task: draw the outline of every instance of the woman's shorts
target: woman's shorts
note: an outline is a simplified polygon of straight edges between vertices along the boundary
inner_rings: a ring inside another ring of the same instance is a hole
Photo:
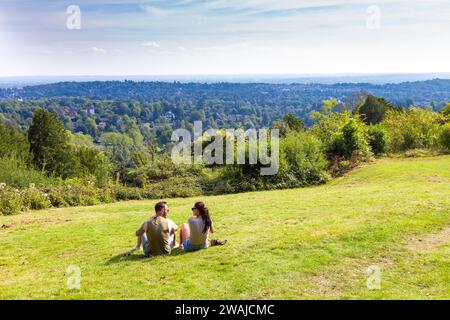
[[[190,239],[187,239],[183,241],[183,247],[184,251],[195,251],[203,249],[207,249],[208,247],[208,243],[205,243],[201,245],[194,245],[190,244]]]

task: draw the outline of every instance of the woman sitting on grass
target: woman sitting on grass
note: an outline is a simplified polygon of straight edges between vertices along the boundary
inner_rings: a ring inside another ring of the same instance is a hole
[[[211,219],[208,208],[205,206],[204,202],[199,202],[195,203],[194,207],[192,208],[193,216],[188,219],[188,224],[184,223],[181,227],[180,232],[180,240],[181,246],[184,251],[194,251],[208,248],[208,235],[215,232],[212,220]],[[220,245],[226,242],[222,243],[218,240],[212,239],[211,241],[211,245]]]

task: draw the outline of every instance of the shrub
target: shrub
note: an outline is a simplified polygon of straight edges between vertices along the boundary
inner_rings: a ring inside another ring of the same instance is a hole
[[[377,125],[373,125],[369,127],[368,132],[368,136],[369,144],[373,153],[376,155],[380,155],[385,153],[386,147],[386,134],[384,130],[381,126]]]
[[[37,210],[50,208],[52,205],[47,193],[42,192],[39,190],[33,187],[24,190],[22,193],[24,207],[28,209]]]
[[[9,215],[14,214],[20,212],[23,208],[23,198],[22,198],[19,190],[13,190],[9,188],[3,187],[0,191],[0,212],[5,215]]]
[[[65,207],[69,206],[65,199],[65,193],[63,188],[57,188],[53,187],[49,189],[48,188],[47,192],[50,202],[51,203],[53,207]]]
[[[65,202],[70,206],[83,206],[94,205],[100,203],[97,192],[96,188],[92,186],[85,186],[81,184],[76,184],[72,185],[68,185],[63,188],[62,192],[65,192],[63,197]]]
[[[345,124],[349,122],[351,118],[349,112],[341,113],[333,113],[326,115],[321,114],[316,112],[312,116],[315,123],[311,129],[311,131],[322,143],[327,150],[331,143],[332,145],[335,135],[341,132]]]
[[[115,196],[117,200],[140,200],[142,199],[141,190],[140,188],[130,188],[124,187],[122,188],[118,188],[116,192],[116,196]]]
[[[285,181],[293,180],[297,180],[297,184],[302,186],[316,184],[325,182],[327,178],[326,172],[327,162],[324,155],[322,143],[314,136],[312,134],[304,132],[296,132],[290,134],[280,142],[280,155],[282,160],[280,161],[281,173],[285,175]],[[293,176],[288,176],[290,172]]]
[[[440,130],[440,126],[439,122],[440,118],[438,114],[429,109],[411,107],[408,111],[390,110],[387,111],[385,120],[382,123],[382,127],[386,130],[388,139],[388,151],[393,152],[400,152],[412,149],[434,149],[439,147],[438,139]]]
[[[124,182],[127,186],[145,188],[147,184],[158,182],[164,185],[166,180],[172,178],[180,178],[191,177],[204,178],[203,165],[196,165],[174,164],[169,156],[162,156],[139,168],[126,171],[123,178]]]
[[[329,177],[326,171],[327,163],[323,151],[322,144],[313,134],[303,131],[289,131],[285,138],[280,141],[280,153],[279,170],[277,174],[270,176],[262,176],[260,173],[261,164],[249,165],[250,164],[227,166],[220,168],[219,176],[209,184],[211,192],[215,194],[224,193],[230,193],[247,191],[266,190],[288,188],[317,184],[325,182]]]
[[[75,176],[88,178],[93,181],[95,181],[97,185],[101,187],[107,185],[110,180],[112,166],[109,160],[105,154],[94,148],[80,147],[76,152],[74,158],[76,162]]]
[[[327,149],[327,155],[329,159],[336,157],[342,158],[346,160],[350,160],[350,158],[356,154],[359,160],[359,158],[367,161],[370,156],[370,150],[367,131],[367,126],[357,118],[351,119],[343,126],[341,130],[332,134]]]
[[[0,160],[0,180],[10,186],[18,188],[23,189],[27,187],[32,183],[40,187],[60,184],[61,180],[53,178],[47,176],[41,171],[36,170],[32,168],[29,168],[23,160],[19,158],[4,158]]]
[[[439,135],[439,143],[442,149],[447,152],[450,152],[450,122],[448,122],[442,126],[441,131]]]
[[[410,149],[402,153],[398,154],[403,157],[412,158],[431,157],[439,155],[439,152],[433,150],[427,149]]]
[[[115,191],[110,187],[105,187],[101,189],[100,188],[98,196],[100,201],[103,203],[112,203],[116,201]]]

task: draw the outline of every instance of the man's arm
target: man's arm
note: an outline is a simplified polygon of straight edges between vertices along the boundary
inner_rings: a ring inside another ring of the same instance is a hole
[[[145,222],[136,232],[136,236],[139,237],[141,237],[145,232]]]
[[[172,220],[168,219],[169,221],[169,229],[171,234],[173,234],[177,232],[178,228],[178,227]]]
[[[172,220],[168,219],[169,221],[169,228],[170,234],[173,234],[174,238],[174,245],[175,249],[177,247],[177,243],[176,238],[178,227]]]

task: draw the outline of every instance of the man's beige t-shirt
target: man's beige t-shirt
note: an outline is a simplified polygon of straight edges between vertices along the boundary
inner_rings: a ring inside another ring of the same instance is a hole
[[[174,233],[177,229],[176,224],[172,221],[161,216],[152,216],[148,221],[144,222],[140,228],[136,232],[136,236],[141,236],[145,233],[147,237],[148,245],[148,255],[154,255],[168,254],[171,252],[170,243],[170,234],[173,230]]]

